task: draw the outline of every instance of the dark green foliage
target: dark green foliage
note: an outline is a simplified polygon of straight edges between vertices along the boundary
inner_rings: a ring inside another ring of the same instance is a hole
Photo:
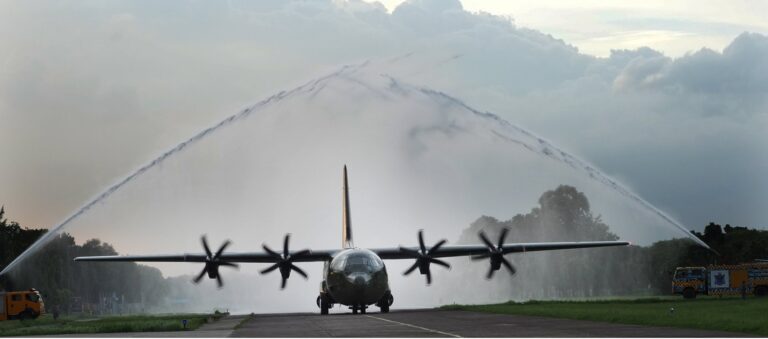
[[[16,222],[6,220],[4,206],[0,208],[0,267],[4,267],[10,263],[13,259],[37,239],[45,233],[46,229],[33,229],[23,228]]]
[[[5,290],[39,289],[49,312],[57,308],[63,313],[70,311],[103,312],[140,312],[163,301],[168,289],[166,281],[158,269],[131,263],[77,263],[72,260],[76,256],[110,255],[117,254],[111,245],[92,238],[81,245],[76,244],[75,239],[67,233],[55,237],[8,273],[0,278]],[[6,265],[44,234],[47,230],[23,228],[15,222],[8,222],[4,217],[4,209],[0,209],[0,264]],[[124,305],[134,305],[133,309],[127,309]],[[111,307],[112,303],[122,305]]]

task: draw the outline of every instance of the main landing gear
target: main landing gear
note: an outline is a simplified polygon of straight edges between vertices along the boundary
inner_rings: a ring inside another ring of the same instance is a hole
[[[394,300],[392,295],[390,291],[387,291],[385,295],[377,302],[376,307],[377,305],[380,309],[382,313],[387,313],[389,312],[389,308],[393,303]]]
[[[323,315],[327,315],[329,313],[329,309],[334,306],[333,305],[328,299],[328,298],[321,294],[322,295],[318,296],[316,302],[318,306],[321,310],[321,314]]]

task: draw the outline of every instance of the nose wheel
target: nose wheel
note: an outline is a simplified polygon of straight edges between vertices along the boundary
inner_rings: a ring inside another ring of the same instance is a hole
[[[352,307],[351,305],[352,313],[353,314],[358,314],[358,312],[361,314],[366,314],[366,310],[367,306],[363,305],[353,305]]]

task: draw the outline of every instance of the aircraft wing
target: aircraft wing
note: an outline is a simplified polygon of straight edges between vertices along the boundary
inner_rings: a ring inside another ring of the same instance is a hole
[[[148,255],[133,256],[129,255],[99,256],[86,256],[76,257],[74,261],[90,261],[113,262],[206,262],[207,257],[205,253],[195,253],[193,254]],[[275,263],[279,261],[277,258],[267,252],[243,252],[241,253],[223,253],[217,258],[223,262],[243,263]],[[294,262],[314,262],[330,260],[334,254],[340,250],[308,250],[310,251],[295,258]],[[291,254],[295,254],[304,251],[292,251]]]
[[[599,247],[620,246],[625,246],[631,243],[623,241],[591,241],[589,242],[549,242],[527,243],[517,243],[505,244],[501,246],[503,254],[522,252],[545,251],[552,250],[573,249]],[[489,247],[485,245],[456,245],[452,246],[442,246],[435,252],[429,255],[435,258],[478,255],[487,254],[489,251]],[[412,253],[420,251],[420,247],[412,247],[387,248],[375,249],[371,249],[383,259],[414,259]]]

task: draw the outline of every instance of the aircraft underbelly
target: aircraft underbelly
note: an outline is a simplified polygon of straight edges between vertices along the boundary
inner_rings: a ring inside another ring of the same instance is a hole
[[[389,289],[387,276],[385,272],[379,272],[372,276],[369,280],[365,281],[361,278],[356,281],[343,276],[329,276],[327,281],[328,291],[333,298],[335,302],[345,305],[358,305],[363,304],[367,305],[374,304],[380,300]]]

